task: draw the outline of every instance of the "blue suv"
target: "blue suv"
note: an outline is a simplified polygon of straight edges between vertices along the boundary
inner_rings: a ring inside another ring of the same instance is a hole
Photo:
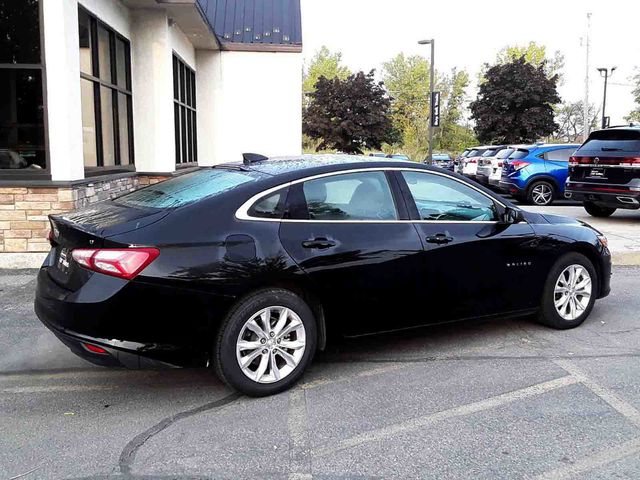
[[[517,148],[503,163],[502,176],[500,182],[500,189],[509,193],[519,200],[531,204],[543,206],[551,204],[556,198],[562,198],[568,173],[568,161],[580,144],[535,144]]]

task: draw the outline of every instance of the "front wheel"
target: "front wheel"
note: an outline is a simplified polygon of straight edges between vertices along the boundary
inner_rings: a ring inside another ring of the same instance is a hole
[[[562,256],[555,264],[551,270],[545,284],[540,312],[538,320],[543,324],[558,329],[567,329],[579,326],[589,315],[593,307],[597,293],[597,273],[591,261],[583,255],[578,253],[569,253]]]
[[[587,212],[592,216],[597,217],[608,217],[612,215],[617,209],[614,207],[609,207],[599,206],[593,203],[589,202],[584,202],[583,206]]]
[[[298,296],[288,290],[272,288],[258,291],[241,300],[229,313],[221,326],[214,344],[214,366],[219,377],[230,386],[250,396],[264,396],[274,394],[289,388],[299,379],[312,359],[316,348],[317,332],[314,316],[308,305]]]

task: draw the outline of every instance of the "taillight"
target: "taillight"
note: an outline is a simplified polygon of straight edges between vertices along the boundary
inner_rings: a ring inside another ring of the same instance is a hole
[[[471,159],[467,162],[473,164],[477,163],[477,160],[475,159]]]
[[[500,168],[503,166],[503,162],[498,162],[497,167]]]
[[[132,279],[157,258],[160,253],[158,249],[152,248],[132,248],[128,249],[79,249],[73,250],[72,255],[73,259],[81,266],[87,269],[97,272],[129,280]]]
[[[569,166],[588,165],[601,165],[605,166],[612,165],[633,167],[631,166],[640,166],[640,157],[602,157],[580,156],[571,156],[569,162]]]
[[[518,171],[530,165],[530,162],[528,162],[515,160],[509,163],[514,167],[515,171]]]

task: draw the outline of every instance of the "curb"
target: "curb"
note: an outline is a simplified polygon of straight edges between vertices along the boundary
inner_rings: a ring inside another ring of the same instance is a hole
[[[640,266],[640,252],[612,252],[612,261],[614,266]]]
[[[37,269],[41,266],[48,254],[49,253],[6,253],[0,253],[0,269]]]

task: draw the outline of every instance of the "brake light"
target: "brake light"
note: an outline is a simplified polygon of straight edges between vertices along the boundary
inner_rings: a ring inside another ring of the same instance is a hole
[[[503,162],[498,162],[497,167],[499,167],[499,168],[503,166]]]
[[[475,159],[471,159],[467,162],[473,164],[477,163],[477,160]]]
[[[571,156],[569,162],[570,166],[587,165],[601,165],[606,166],[610,165],[625,166],[640,166],[640,157],[602,157],[580,156]]]
[[[530,165],[530,162],[528,162],[515,160],[509,163],[514,167],[515,171],[518,171]]]
[[[87,343],[82,343],[82,346],[87,350],[93,353],[103,355],[108,355],[108,351],[98,346]]]
[[[89,270],[129,280],[132,279],[157,258],[160,252],[155,248],[132,248],[128,249],[79,249],[73,250],[72,255],[73,259],[81,266]]]

